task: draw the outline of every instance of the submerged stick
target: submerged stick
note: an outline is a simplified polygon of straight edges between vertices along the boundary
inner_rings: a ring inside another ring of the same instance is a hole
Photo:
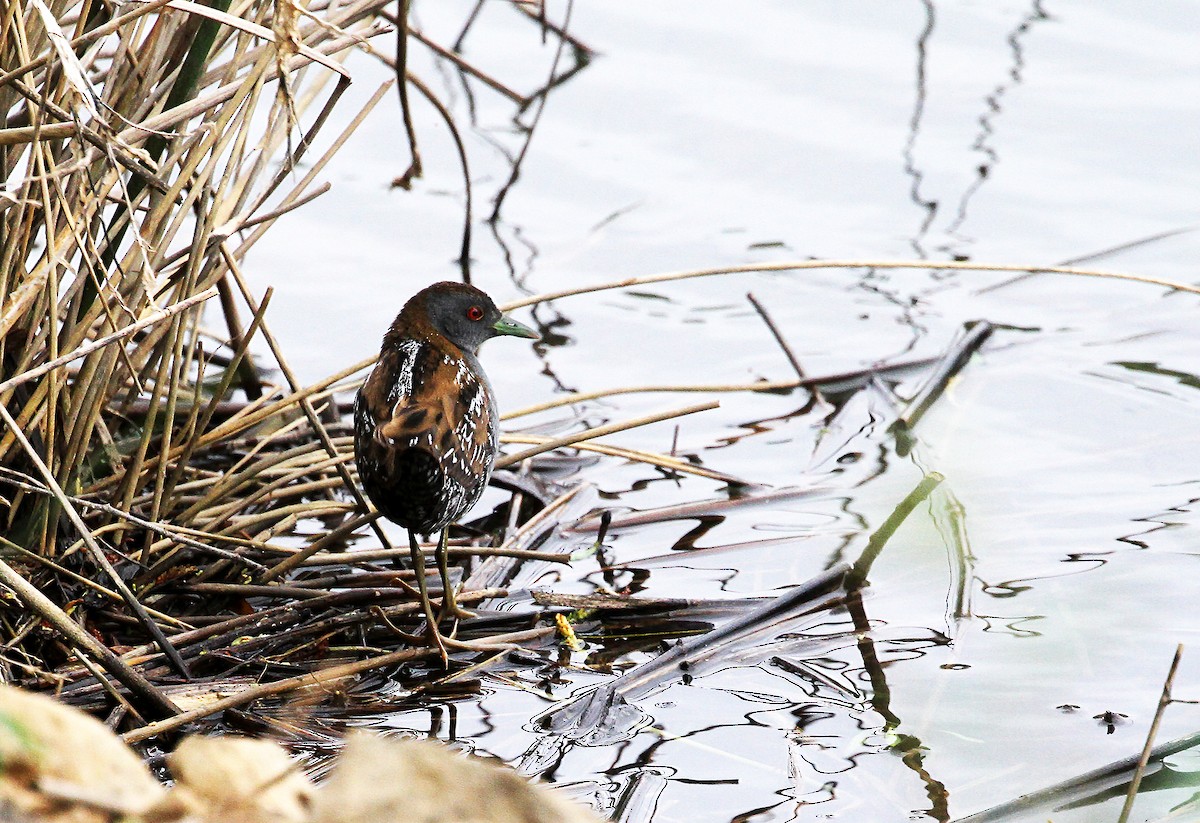
[[[1046,788],[1038,790],[965,817],[957,818],[951,823],[998,823],[1002,821],[1015,819],[1028,820],[1032,811],[1053,804],[1060,807],[1109,790],[1121,784],[1137,767],[1142,758],[1139,754],[1122,759]],[[1200,731],[1159,745],[1151,750],[1147,763],[1160,765],[1165,758],[1200,745]]]
[[[800,381],[805,380],[807,376],[798,359],[780,330],[769,313],[753,294],[748,292],[746,296],[748,300],[762,319],[791,365]]]
[[[877,559],[886,543],[917,506],[944,480],[944,476],[937,472],[930,472],[918,484],[896,507],[890,515],[870,537],[866,547],[846,576],[846,591],[858,589],[865,585],[873,562]]]
[[[849,570],[845,564],[838,565],[790,589],[714,630],[677,644],[654,659],[625,673],[615,681],[617,693],[627,696],[640,692],[660,680],[663,674],[683,665],[693,664],[699,660],[714,657],[730,644],[750,632],[755,631],[794,613],[801,607],[807,605],[832,592],[842,583]]]
[[[327,669],[254,686],[196,709],[145,726],[127,733],[123,737],[126,743],[135,743],[175,729],[192,722],[203,719],[228,709],[241,706],[261,698],[281,694],[302,688],[321,685],[376,669],[411,661],[436,654],[435,649],[406,649],[355,662],[334,666]]]
[[[1066,266],[1076,266],[1082,263],[1089,262],[1121,252],[1129,250],[1194,231],[1198,226],[1187,226],[1182,228],[1164,231],[1130,241],[1125,242],[1094,252],[1060,261],[1057,265]],[[1040,272],[1030,271],[1010,279],[975,290],[972,294],[976,296],[1012,285],[1034,276]]]
[[[973,323],[965,336],[944,353],[937,366],[916,396],[911,400],[906,408],[888,429],[895,435],[905,434],[914,427],[937,399],[943,394],[949,383],[963,368],[972,355],[977,352],[994,330],[994,326],[986,320]]]

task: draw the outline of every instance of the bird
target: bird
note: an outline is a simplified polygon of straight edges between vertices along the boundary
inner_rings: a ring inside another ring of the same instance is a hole
[[[447,664],[447,656],[439,625],[441,620],[471,616],[458,606],[448,570],[447,527],[475,505],[487,485],[498,450],[498,413],[495,395],[477,356],[481,344],[492,337],[507,336],[539,340],[538,332],[502,313],[487,294],[471,285],[440,281],[421,290],[407,301],[383,337],[379,359],[357,393],[354,406],[354,451],[361,487],[380,514],[407,530],[412,560],[425,615],[429,640]],[[440,612],[435,618],[428,592],[418,535],[438,535],[435,556],[443,588]]]

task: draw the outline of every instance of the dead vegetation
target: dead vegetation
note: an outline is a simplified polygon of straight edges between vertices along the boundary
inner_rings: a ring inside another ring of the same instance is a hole
[[[30,0],[9,4],[0,23],[0,165],[3,169],[0,337],[0,591],[0,663],[5,681],[55,693],[67,701],[103,714],[133,742],[282,695],[303,692],[309,703],[345,699],[347,683],[370,671],[404,675],[411,694],[470,692],[470,668],[431,683],[413,568],[404,568],[356,484],[345,405],[371,361],[356,362],[312,385],[301,385],[272,333],[268,312],[271,290],[256,295],[242,272],[243,258],[275,220],[326,191],[318,176],[352,131],[396,84],[383,83],[337,134],[324,133],[350,79],[342,64],[357,49],[391,64],[411,88],[453,122],[427,85],[404,69],[407,44],[420,41],[494,89],[496,81],[396,18],[382,19],[379,1],[301,8],[285,0],[203,6],[182,0],[150,0],[115,8],[100,2]],[[652,463],[665,472],[698,474],[737,485],[741,481],[681,458],[580,441],[715,406],[708,401],[632,420],[558,436],[525,432],[507,438],[524,446],[500,460],[508,503],[461,530],[450,552],[464,564],[462,603],[486,608],[523,561],[561,563],[591,536],[545,543],[548,536],[587,513],[575,489],[553,483],[564,459],[573,467],[590,452]],[[464,660],[555,635],[539,610],[497,615],[484,611],[462,628],[455,647]],[[587,62],[588,48],[563,30],[517,3],[512,9],[559,40],[547,85],[513,99],[519,110],[540,110],[550,89]],[[410,146],[402,184],[421,172],[415,140]],[[463,251],[464,277],[472,218],[468,185]],[[547,452],[575,443],[580,458],[549,458]],[[250,351],[270,354],[270,368],[255,362]],[[511,181],[495,197],[493,218]]]
[[[336,135],[326,132],[350,79],[341,64],[356,49],[388,61],[404,76],[399,88],[431,100],[463,151],[453,118],[425,83],[405,71],[405,48],[429,46],[523,110],[540,110],[550,90],[587,61],[587,46],[532,13],[566,53],[542,89],[515,92],[396,17],[383,19],[379,0],[299,7],[286,0],[197,5],[183,0],[140,0],[114,8],[95,0],[12,0],[0,20],[0,161],[6,185],[0,196],[0,455],[0,669],[6,681],[44,690],[107,716],[129,741],[147,740],[204,719],[297,692],[309,703],[343,701],[388,677],[405,683],[404,696],[469,693],[473,675],[512,645],[549,642],[559,630],[540,608],[499,614],[488,610],[521,562],[560,563],[604,539],[587,492],[555,483],[595,453],[722,481],[740,494],[619,521],[623,527],[753,500],[752,483],[682,458],[590,442],[625,428],[713,408],[712,400],[585,431],[574,418],[556,428],[570,433],[509,432],[499,482],[510,495],[504,504],[459,532],[451,553],[464,564],[462,602],[481,613],[460,628],[454,672],[442,676],[421,638],[414,569],[397,567],[408,548],[393,548],[357,489],[344,406],[371,361],[356,362],[310,386],[299,383],[270,329],[270,291],[254,294],[242,272],[244,257],[275,220],[324,193],[320,172],[370,110],[396,91],[392,82],[379,87]],[[748,384],[609,387],[508,412],[508,422],[617,393],[786,391],[865,380],[876,370],[811,378],[798,371],[794,378]],[[616,281],[603,289],[751,271],[870,266],[1030,271],[1029,267],[919,261],[802,261],[662,274]],[[633,698],[682,655],[712,653],[708,642],[694,645],[600,695]],[[588,602],[566,598],[543,604],[550,613],[579,608],[629,611],[628,599]],[[574,724],[588,706],[558,715],[561,741],[593,733]],[[469,184],[460,257],[466,277],[473,218]],[[507,305],[507,309],[590,292],[595,286],[572,288]],[[415,142],[398,179],[405,186],[421,171]],[[849,611],[873,554],[850,574]],[[740,630],[779,616],[768,607],[750,611]],[[667,601],[636,606],[678,610],[695,604]],[[1114,276],[1082,269],[1045,267],[1061,274]],[[250,350],[270,356],[269,369],[254,364]],[[511,180],[492,203],[495,218]]]
[[[367,364],[358,363],[313,385],[299,384],[269,328],[270,290],[255,295],[241,272],[244,256],[276,219],[323,193],[317,177],[359,122],[395,85],[387,82],[333,135],[323,133],[350,80],[342,62],[356,49],[390,62],[405,82],[438,102],[404,67],[404,22],[382,20],[380,0],[301,7],[290,0],[199,3],[153,0],[117,6],[102,2],[24,0],[6,5],[0,24],[0,162],[4,178],[0,259],[0,479],[3,678],[56,692],[81,705],[116,707],[112,722],[132,727],[186,714],[169,694],[172,683],[234,677],[248,665],[277,693],[323,667],[321,678],[422,658],[412,572],[386,562],[395,555],[358,491],[340,405]],[[344,550],[373,528],[379,550],[359,557]],[[251,347],[272,357],[273,369],[258,368]],[[463,596],[476,603],[500,593],[486,588]],[[500,546],[492,556],[537,556]],[[415,141],[409,177],[421,173]]]

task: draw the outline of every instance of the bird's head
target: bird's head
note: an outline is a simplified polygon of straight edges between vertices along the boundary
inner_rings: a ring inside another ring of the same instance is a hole
[[[537,332],[501,312],[488,295],[475,287],[453,282],[440,282],[426,288],[412,298],[401,313],[401,321],[409,311],[422,311],[430,325],[462,350],[475,354],[483,342],[493,337],[506,335],[536,340],[541,338]]]

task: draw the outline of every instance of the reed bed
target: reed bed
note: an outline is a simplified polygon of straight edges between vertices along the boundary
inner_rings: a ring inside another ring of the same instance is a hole
[[[351,78],[342,64],[357,49],[392,65],[400,84],[424,94],[455,131],[447,110],[405,66],[408,42],[421,42],[450,59],[454,51],[407,29],[406,13],[384,18],[381,0],[299,7],[288,0],[220,0],[206,6],[183,0],[140,0],[117,9],[91,0],[17,0],[0,16],[0,164],[6,181],[0,205],[0,514],[0,677],[101,712],[135,741],[253,702],[298,691],[327,701],[346,681],[372,671],[416,671],[406,682],[412,694],[427,693],[439,668],[424,642],[414,569],[401,565],[408,548],[394,549],[356,482],[346,404],[371,362],[356,363],[312,385],[300,385],[272,332],[268,312],[272,292],[253,293],[241,269],[247,253],[275,220],[324,193],[319,172],[396,83],[382,84],[338,134],[324,134]],[[564,563],[579,540],[546,543],[549,533],[586,515],[585,496],[538,477],[551,450],[577,445],[577,458],[554,457],[550,475],[585,459],[583,449],[737,484],[739,480],[681,459],[581,441],[716,406],[709,401],[591,430],[568,418],[566,435],[513,434],[498,481],[512,496],[491,514],[459,530],[450,553],[465,565],[461,603],[478,608],[504,595],[503,585],[523,562]],[[461,658],[538,641],[558,631],[538,610],[497,615],[483,608],[450,645]],[[588,58],[585,44],[518,4],[512,7],[561,41],[547,85],[514,100],[520,110],[536,104]],[[402,185],[421,171],[405,90],[400,96],[411,140]],[[461,671],[438,687],[442,692],[473,688]],[[494,87],[496,83],[456,54],[454,65]],[[469,197],[462,249],[466,261],[471,217]],[[270,368],[256,364],[250,352],[270,352]],[[559,59],[569,49],[576,63],[560,72]]]
[[[518,94],[474,67],[454,49],[407,28],[406,12],[384,17],[382,0],[299,6],[288,0],[216,0],[206,7],[186,0],[139,0],[114,8],[97,0],[11,0],[0,17],[0,297],[0,677],[102,712],[132,740],[143,740],[231,709],[296,691],[326,701],[365,672],[401,673],[409,695],[471,689],[470,668],[443,677],[421,635],[415,569],[397,565],[409,552],[393,545],[357,486],[345,403],[372,362],[358,362],[309,386],[299,383],[270,328],[270,290],[255,295],[242,272],[245,255],[279,217],[323,194],[320,171],[395,83],[382,84],[338,134],[325,134],[350,80],[343,61],[359,50],[395,67],[410,143],[403,186],[421,171],[407,98],[410,87],[431,101],[462,149],[450,112],[405,64],[409,43],[421,43],[527,110],[587,62],[587,46],[519,3],[512,7],[560,41],[554,68],[544,88]],[[511,496],[494,511],[458,531],[450,554],[464,562],[462,603],[481,612],[450,645],[459,661],[550,638],[559,630],[543,608],[497,613],[489,610],[521,562],[561,563],[604,531],[581,488],[555,484],[595,453],[719,481],[742,490],[727,506],[754,500],[751,482],[680,458],[591,442],[596,437],[716,407],[706,401],[592,429],[569,417],[561,435],[511,431],[496,481]],[[507,422],[612,394],[801,391],[868,380],[880,370],[908,370],[925,363],[898,363],[841,375],[807,377],[777,334],[797,373],[794,379],[736,385],[611,387],[509,412]],[[935,266],[927,262],[801,261],[638,277],[525,299],[506,308],[632,285],[748,271]],[[461,257],[466,277],[472,219],[469,182]],[[1062,274],[1119,275],[1068,268],[1044,268]],[[251,350],[270,354],[270,370],[253,362]],[[1030,271],[963,263],[941,267]],[[558,70],[558,58],[570,49],[575,65]],[[515,181],[524,148],[512,160]]]
[[[342,63],[357,50],[390,62],[405,89],[412,85],[447,111],[405,67],[407,6],[390,23],[381,16],[383,0],[301,6],[289,0],[220,0],[204,5],[183,0],[141,0],[118,7],[95,0],[14,0],[0,16],[0,226],[0,505],[5,523],[0,541],[0,674],[6,681],[53,690],[75,703],[116,708],[113,722],[142,728],[147,721],[188,718],[184,699],[249,672],[264,683],[234,703],[429,656],[420,639],[413,570],[387,562],[396,555],[357,486],[342,402],[361,377],[362,363],[310,386],[300,385],[271,332],[267,311],[272,293],[254,294],[241,271],[245,255],[277,218],[323,194],[319,172],[395,82],[382,84],[359,112],[340,113],[341,134],[324,134],[351,78]],[[459,539],[455,554],[523,559],[544,555],[508,545],[475,551]],[[372,530],[380,549],[359,555],[344,550]],[[486,586],[463,594],[463,603],[480,603],[503,592]],[[272,356],[274,381],[251,359],[251,348]],[[486,633],[493,644],[524,636],[503,625]],[[419,152],[412,138],[408,178],[420,173]],[[520,540],[520,505],[504,520]]]

